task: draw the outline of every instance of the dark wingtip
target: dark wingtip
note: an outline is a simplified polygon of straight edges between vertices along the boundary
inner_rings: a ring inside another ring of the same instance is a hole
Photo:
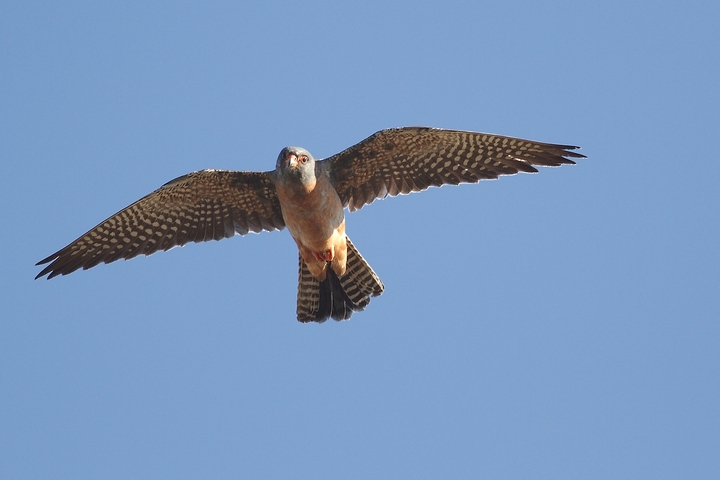
[[[35,277],[35,281],[36,280],[48,274],[49,274],[48,279],[52,278],[58,274],[58,272],[53,272],[53,266],[52,264],[43,268],[43,270]],[[58,258],[60,251],[53,254],[36,263],[35,266],[40,266],[48,263]]]
[[[562,154],[567,157],[578,158],[587,158],[586,156],[580,153],[574,151],[572,150],[577,150],[582,148],[579,146],[563,145],[559,147],[566,152]],[[575,162],[569,161],[573,164],[575,164]]]
[[[563,165],[575,165],[576,163],[572,158],[580,159],[583,158],[587,158],[586,156],[573,150],[579,149],[582,147],[570,145],[552,145],[556,148],[560,150],[555,152],[554,151],[555,159],[557,162],[556,166]]]
[[[56,254],[51,255],[42,260],[41,260],[34,265],[39,266],[45,264],[49,262],[58,256],[57,252]]]
[[[55,271],[53,271],[52,266],[47,266],[35,277],[35,281],[36,280],[46,275],[48,275],[47,279],[49,280],[50,279],[59,274],[59,272]]]

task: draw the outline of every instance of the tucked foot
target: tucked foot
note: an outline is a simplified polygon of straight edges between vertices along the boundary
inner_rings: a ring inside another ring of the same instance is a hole
[[[314,255],[318,262],[330,262],[332,261],[334,257],[332,249],[329,249],[323,252],[315,252]]]

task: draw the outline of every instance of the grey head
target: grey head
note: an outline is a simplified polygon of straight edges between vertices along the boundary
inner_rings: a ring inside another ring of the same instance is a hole
[[[284,148],[280,153],[277,159],[275,173],[277,178],[285,182],[299,183],[305,185],[314,182],[316,162],[313,156],[306,149],[299,147],[290,146]]]

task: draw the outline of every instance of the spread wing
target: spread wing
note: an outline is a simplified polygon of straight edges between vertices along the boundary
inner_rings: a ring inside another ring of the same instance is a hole
[[[129,259],[141,254],[149,255],[159,250],[165,250],[191,242],[198,242],[228,238],[237,233],[243,235],[249,232],[271,231],[285,226],[275,188],[268,173],[213,170],[203,170],[180,177],[170,182],[107,219],[64,248],[37,263],[38,266],[50,262],[36,277],[66,275],[80,268],[88,269],[102,262],[109,263],[121,258]]]
[[[580,147],[550,144],[490,134],[419,127],[406,127],[382,130],[353,146],[323,161],[323,167],[328,173],[344,206],[348,206],[350,211],[357,210],[379,198],[424,190],[431,186],[440,186],[446,184],[475,183],[482,179],[494,179],[501,175],[508,175],[520,172],[538,172],[534,165],[553,166],[576,163],[569,158],[585,158],[581,154],[570,151]]]

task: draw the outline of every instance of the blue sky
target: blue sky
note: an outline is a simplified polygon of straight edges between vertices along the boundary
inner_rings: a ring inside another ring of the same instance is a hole
[[[0,4],[0,219],[4,228],[0,282],[0,473],[1,478],[715,478],[720,474],[720,207],[720,166],[715,147],[720,134],[720,5],[716,2],[242,2],[23,2]],[[281,147],[300,144],[319,158],[331,155],[386,127],[420,125],[490,132],[549,142],[581,145],[589,158],[571,166],[384,200],[347,216],[347,233],[385,283],[386,292],[348,322],[304,325],[294,320],[298,254],[287,230],[189,246],[37,282],[37,263],[105,218],[173,178],[203,168],[270,170]]]

